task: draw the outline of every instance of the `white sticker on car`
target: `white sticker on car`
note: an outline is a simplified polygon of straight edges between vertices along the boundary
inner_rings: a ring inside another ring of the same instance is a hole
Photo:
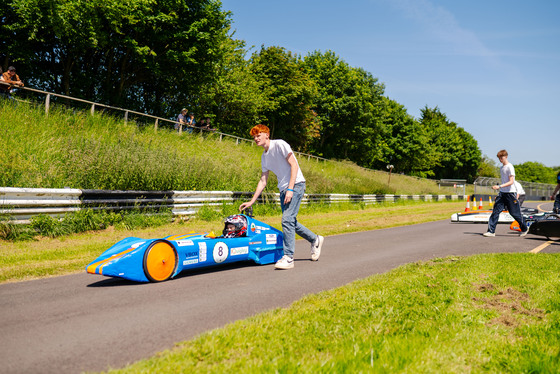
[[[249,247],[247,246],[243,246],[245,247],[241,247],[231,248],[231,254],[232,256],[236,255],[240,255],[247,254],[249,251]]]
[[[191,240],[177,240],[176,242],[178,246],[190,246],[194,245],[194,242]]]
[[[266,244],[276,244],[277,242],[277,235],[275,234],[266,234]]]
[[[215,244],[213,251],[213,258],[216,263],[220,263],[224,261],[228,258],[229,252],[228,246],[223,242],[219,242]]]

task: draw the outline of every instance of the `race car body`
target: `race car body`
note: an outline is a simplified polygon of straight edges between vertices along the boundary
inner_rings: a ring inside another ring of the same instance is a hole
[[[451,222],[459,222],[482,223],[488,223],[490,215],[492,214],[492,210],[479,210],[477,211],[472,211],[460,213],[456,213],[452,214],[451,218]],[[516,220],[510,215],[508,211],[502,211],[499,216],[498,223],[511,223]],[[529,208],[522,208],[521,211],[522,215],[527,218],[528,215],[536,214],[538,211],[537,209]]]
[[[543,212],[535,214],[524,216],[526,224],[529,228],[529,234],[544,236],[548,238],[560,238],[560,216],[554,213],[550,212]],[[521,230],[517,221],[515,221],[510,225],[510,229],[516,231],[521,231]]]
[[[479,210],[479,211],[475,211],[460,213],[456,213],[452,214],[451,218],[451,222],[459,222],[482,223],[488,223],[492,210]],[[498,223],[510,223],[514,221],[514,218],[506,211],[502,211],[499,216]]]
[[[274,263],[283,256],[283,239],[282,232],[249,216],[240,215],[246,220],[246,230],[241,237],[230,238],[222,236],[217,237],[211,233],[197,233],[193,232],[156,239],[145,239],[130,237],[117,242],[86,267],[87,273],[123,278],[139,282],[160,282],[174,277],[185,270],[206,267],[235,262],[251,260],[259,264],[267,264]]]

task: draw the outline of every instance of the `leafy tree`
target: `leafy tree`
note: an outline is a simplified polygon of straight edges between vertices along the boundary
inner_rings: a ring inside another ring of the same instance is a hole
[[[407,113],[405,107],[392,100],[387,98],[383,98],[383,108],[382,112],[384,127],[383,135],[375,146],[383,154],[377,162],[372,163],[371,167],[383,170],[388,163],[394,165],[396,172],[403,172],[407,174],[423,177],[429,177],[434,175],[433,170],[437,163],[435,156],[435,149],[430,140],[427,130],[417,121]]]
[[[220,59],[214,63],[214,73],[215,79],[203,85],[199,93],[198,99],[194,104],[200,114],[212,117],[214,123],[221,131],[242,137],[248,137],[249,129],[263,119],[262,108],[267,106],[267,99],[261,83],[253,73],[249,61],[245,60],[244,42],[232,39],[225,39],[220,47]]]
[[[379,133],[378,111],[384,88],[371,74],[361,69],[351,67],[331,51],[325,53],[314,52],[305,57],[304,62],[305,69],[319,87],[319,94],[315,97],[314,108],[321,122],[320,136],[314,144],[314,150],[318,153],[330,158],[347,158],[362,165],[368,164],[377,159],[376,150],[372,148]]]
[[[543,183],[556,184],[556,174],[557,174],[553,168],[550,168],[541,163],[537,162],[529,162],[531,161],[520,164],[514,166],[516,174],[516,179],[531,182]]]
[[[430,109],[427,106],[422,110],[420,122],[427,130],[430,138],[430,142],[435,146],[435,152],[437,163],[434,169],[434,176],[439,179],[442,178],[466,178],[469,182],[475,179],[480,164],[481,154],[476,141],[473,136],[455,123],[448,120],[446,115],[437,108]]]
[[[307,150],[313,138],[317,137],[319,124],[311,106],[317,94],[317,88],[315,83],[303,69],[299,58],[283,48],[279,47],[269,47],[265,49],[264,45],[259,52],[253,54],[251,61],[251,69],[259,81],[266,100],[262,109],[263,120],[270,126],[272,137],[281,138],[285,140],[298,150]]]
[[[481,162],[478,171],[478,176],[485,177],[495,178],[499,178],[500,176],[499,167],[495,161],[487,156],[488,155],[483,155],[481,159]]]
[[[6,52],[24,66],[30,83],[43,89],[104,103],[145,111],[164,116],[176,111],[177,102],[188,102],[204,83],[212,79],[212,67],[217,57],[216,51],[226,37],[230,26],[229,13],[221,11],[219,0],[137,0],[115,1],[91,0],[13,0],[2,12],[12,14],[14,23],[7,25],[7,31],[16,37],[17,43],[6,44]]]

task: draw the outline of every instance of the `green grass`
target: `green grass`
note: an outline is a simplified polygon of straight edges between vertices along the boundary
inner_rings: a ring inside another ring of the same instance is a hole
[[[247,142],[237,143],[226,138],[222,141],[215,135],[184,134],[180,136],[171,129],[160,129],[156,134],[152,126],[144,127],[112,117],[99,114],[91,115],[87,112],[74,112],[55,107],[45,116],[43,107],[20,103],[16,106],[6,105],[0,107],[0,186],[16,187],[105,189],[110,190],[207,190],[254,191],[260,175],[260,156],[263,149]],[[350,162],[320,161],[299,157],[299,161],[307,181],[307,193],[400,194],[450,194],[454,192],[452,188],[439,189],[435,181],[410,177],[394,173],[388,186],[388,173],[363,169]],[[276,192],[276,181],[273,175],[265,191]]]
[[[180,343],[175,348],[111,373],[222,373],[227,372],[266,373],[363,373],[557,373],[560,369],[560,262],[557,254],[489,254],[466,257],[452,257],[402,266],[390,272],[354,282],[346,286],[306,297],[283,309],[276,309],[204,334],[191,341]]]

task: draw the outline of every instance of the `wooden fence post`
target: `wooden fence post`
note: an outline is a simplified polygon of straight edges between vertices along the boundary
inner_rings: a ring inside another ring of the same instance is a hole
[[[48,94],[46,95],[45,104],[45,114],[47,117],[49,112],[50,106],[50,94]]]

